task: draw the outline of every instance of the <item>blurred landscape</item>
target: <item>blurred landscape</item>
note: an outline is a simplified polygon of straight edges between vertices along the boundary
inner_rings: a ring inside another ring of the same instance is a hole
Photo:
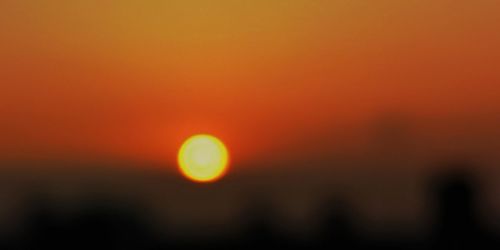
[[[500,0],[380,0],[140,0],[0,0],[0,250],[7,249],[289,249],[500,249]],[[230,166],[226,176],[211,184],[194,183],[184,178],[177,169],[177,152],[185,139],[200,133],[211,134],[222,140],[229,150]]]
[[[171,172],[152,166],[141,168],[119,165],[69,165],[65,163],[49,166],[26,166],[4,167],[1,176],[1,249],[84,249],[97,248],[120,249],[254,249],[283,247],[290,249],[495,249],[500,246],[497,193],[491,193],[497,186],[498,175],[481,174],[481,166],[467,160],[449,159],[435,162],[433,166],[416,174],[411,168],[372,172],[365,166],[350,166],[342,171],[315,166],[295,168],[281,168],[275,165],[270,172],[244,171],[239,174],[231,174],[219,182],[210,184],[192,183]]]

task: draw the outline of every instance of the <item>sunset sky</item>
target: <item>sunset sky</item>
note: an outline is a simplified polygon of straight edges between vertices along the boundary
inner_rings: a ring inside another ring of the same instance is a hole
[[[304,158],[328,155],[331,149],[351,140],[386,114],[401,115],[430,138],[457,144],[473,141],[482,150],[497,150],[500,133],[500,0],[385,0],[381,1],[325,0],[220,0],[216,1],[196,0],[145,1],[109,0],[67,1],[63,0],[2,0],[0,6],[0,160],[78,158],[120,159],[172,163],[182,140],[196,133],[212,133],[226,142],[236,163],[288,157]]]

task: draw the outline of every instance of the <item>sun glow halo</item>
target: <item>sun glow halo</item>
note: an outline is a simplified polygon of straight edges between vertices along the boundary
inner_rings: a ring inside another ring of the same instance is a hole
[[[212,182],[221,178],[226,172],[229,161],[229,155],[226,147],[221,140],[213,136],[204,134],[200,134],[191,137],[184,142],[179,151],[178,158],[179,169],[184,176],[193,181],[200,182]]]

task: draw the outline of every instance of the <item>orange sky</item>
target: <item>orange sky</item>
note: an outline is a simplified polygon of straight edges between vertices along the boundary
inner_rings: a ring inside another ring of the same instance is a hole
[[[385,112],[399,112],[422,119],[470,119],[479,123],[469,129],[488,128],[485,133],[497,131],[497,126],[489,124],[500,120],[500,2],[495,0],[456,1],[448,0],[386,0],[382,1],[298,0],[207,1],[203,0],[141,1],[5,0],[0,2],[0,154],[1,158],[82,157],[126,158],[157,161],[171,161],[182,139],[196,132],[214,133],[227,142],[238,160],[263,158],[271,150],[285,152],[294,148],[308,147],[306,151],[328,152],[326,138],[333,142],[341,130],[377,117]]]

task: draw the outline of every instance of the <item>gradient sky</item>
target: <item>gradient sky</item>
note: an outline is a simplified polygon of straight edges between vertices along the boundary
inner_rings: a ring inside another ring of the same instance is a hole
[[[2,0],[0,6],[0,155],[4,159],[103,157],[172,162],[181,140],[197,132],[213,133],[225,140],[237,161],[255,160],[299,151],[298,157],[308,158],[312,154],[327,154],[336,142],[336,135],[388,113],[402,113],[422,128],[428,121],[436,133],[451,131],[461,134],[481,131],[489,138],[499,138],[500,108],[500,0],[406,0],[360,1],[346,0],[252,0],[238,1],[176,0],[166,1],[96,0],[76,1],[52,0],[36,1]]]

